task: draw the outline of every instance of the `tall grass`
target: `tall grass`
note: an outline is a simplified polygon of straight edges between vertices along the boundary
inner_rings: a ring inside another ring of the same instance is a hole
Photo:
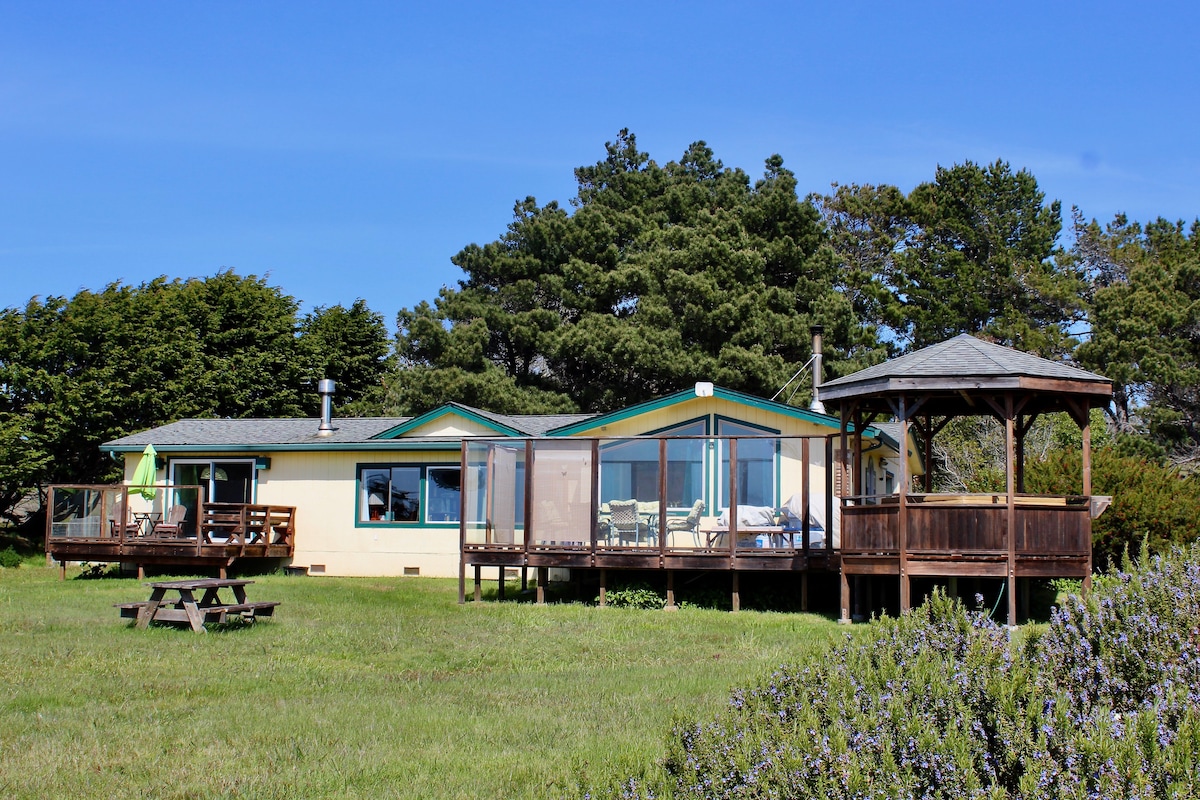
[[[135,629],[119,618],[111,604],[146,598],[149,590],[133,579],[58,580],[53,570],[28,565],[0,572],[0,797],[335,797],[509,798],[575,795],[580,786],[606,784],[627,775],[662,778],[660,760],[674,719],[709,716],[727,701],[730,687],[754,682],[783,662],[836,636],[838,626],[821,616],[685,610],[674,613],[511,602],[457,605],[454,582],[430,579],[353,579],[264,576],[249,588],[250,600],[282,600],[275,618],[251,627],[198,634],[179,628]]]

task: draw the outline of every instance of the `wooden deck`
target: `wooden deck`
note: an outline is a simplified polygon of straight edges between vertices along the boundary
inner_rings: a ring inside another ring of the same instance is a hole
[[[1013,577],[1086,577],[1090,572],[1091,534],[1090,497],[1017,496],[1010,510],[1004,495],[907,495],[902,508],[898,497],[884,503],[849,505],[842,509],[842,562],[846,575],[907,575],[913,577],[1009,577],[1011,571]],[[1009,545],[1010,515],[1013,537]]]
[[[517,486],[512,466],[496,470],[486,442],[464,444],[463,470],[474,467],[480,472],[481,495],[464,504],[464,518],[469,518],[468,507],[483,510],[461,529],[460,599],[465,601],[468,573],[473,570],[478,597],[482,569],[496,568],[498,578],[506,568],[536,568],[540,587],[549,568],[591,571],[638,570],[666,572],[668,588],[676,571],[730,573],[735,587],[739,573],[783,573],[796,575],[803,595],[810,573],[840,573],[843,611],[848,612],[851,581],[857,576],[892,576],[900,579],[902,604],[908,601],[909,578],[997,578],[1010,580],[1053,577],[1087,578],[1090,573],[1092,497],[1052,497],[1011,493],[970,495],[900,492],[888,495],[835,497],[835,490],[854,485],[859,465],[849,459],[837,468],[832,439],[797,437],[786,445],[801,466],[774,493],[738,483],[737,440],[727,441],[730,457],[727,479],[733,506],[742,495],[800,498],[800,508],[822,509],[832,531],[829,541],[814,527],[807,544],[803,530],[781,540],[779,528],[722,528],[713,528],[712,516],[704,517],[699,530],[681,532],[670,527],[679,523],[680,504],[637,498],[641,546],[616,546],[616,538],[603,532],[610,505],[601,502],[599,468],[607,441],[571,441],[580,456],[569,486],[559,476],[567,443],[555,441],[546,473],[539,471],[539,441],[503,442],[522,459],[529,478]],[[668,495],[666,476],[679,469],[668,461],[666,440],[658,442],[658,499]],[[832,475],[844,468],[840,481]]]
[[[223,573],[237,561],[248,559],[287,559],[295,553],[295,507],[255,504],[199,503],[197,520],[187,520],[175,529],[161,525],[161,513],[131,513],[132,522],[118,524],[112,517],[114,508],[130,507],[126,498],[119,507],[113,497],[126,497],[125,487],[103,486],[51,486],[49,508],[55,509],[55,492],[94,492],[100,499],[83,514],[59,519],[53,512],[47,515],[46,554],[64,565],[68,561],[116,562],[138,566],[172,566],[213,569]]]

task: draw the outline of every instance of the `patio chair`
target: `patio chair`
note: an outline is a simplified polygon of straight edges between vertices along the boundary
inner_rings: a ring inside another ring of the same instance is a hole
[[[181,534],[181,526],[186,516],[187,510],[185,506],[178,504],[170,507],[165,520],[156,524],[153,529],[154,533],[165,537],[173,537],[178,538]]]
[[[690,512],[686,517],[673,517],[667,520],[667,532],[692,532],[695,546],[701,546],[699,527],[700,518],[706,509],[705,501],[698,499],[694,503]]]
[[[610,520],[610,526],[620,545],[625,545],[631,537],[635,545],[639,547],[642,536],[645,532],[649,543],[650,528],[641,520],[637,500],[619,501],[613,501],[609,502]]]
[[[114,538],[122,536],[128,537],[141,535],[141,527],[139,523],[131,520],[122,500],[118,499],[113,503],[109,517],[110,533]]]

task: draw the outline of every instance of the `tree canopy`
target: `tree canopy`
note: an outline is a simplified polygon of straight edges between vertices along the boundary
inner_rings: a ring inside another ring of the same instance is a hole
[[[1165,467],[1180,481],[1194,471],[1200,445],[1200,222],[1132,221],[1120,214],[1103,227],[1076,208],[1068,235],[1063,234],[1060,201],[1047,199],[1032,174],[1002,161],[941,166],[908,193],[888,184],[835,184],[827,194],[799,195],[797,178],[776,154],[766,158],[759,178],[723,164],[702,140],[690,145],[678,159],[659,164],[624,129],[598,162],[575,169],[576,193],[565,206],[528,197],[515,204],[512,221],[495,241],[467,245],[450,259],[463,273],[457,285],[399,312],[392,343],[383,319],[360,299],[350,306],[319,306],[302,316],[298,301],[260,278],[224,271],[207,278],[156,281],[43,299],[0,311],[0,516],[11,517],[18,501],[49,482],[99,481],[115,476],[116,466],[98,453],[98,443],[184,417],[256,417],[316,414],[316,380],[336,379],[338,414],[416,414],[451,400],[502,413],[604,412],[708,381],[770,398],[810,359],[810,325],[824,325],[827,380],[964,332],[1106,374],[1117,392],[1109,413],[1112,453]],[[943,478],[958,486],[989,485],[988,436],[967,431],[943,450]],[[783,401],[808,404],[808,380]]]
[[[54,482],[99,482],[113,478],[120,469],[97,449],[102,442],[186,417],[247,417],[298,416],[315,403],[315,379],[337,368],[343,404],[379,401],[388,348],[387,333],[381,319],[358,302],[351,308],[320,308],[300,319],[297,301],[261,279],[225,271],[208,278],[168,281],[164,277],[138,286],[111,284],[101,292],[82,291],[71,298],[32,298],[24,308],[0,311],[0,515],[13,519],[15,506],[32,491]]]
[[[878,324],[892,339],[894,349],[922,348],[965,332],[1047,357],[1063,357],[1075,347],[1070,328],[1084,316],[1085,274],[1059,246],[1061,203],[1047,202],[1033,175],[999,160],[985,167],[969,161],[952,167],[938,167],[933,181],[922,183],[906,195],[894,186],[834,186],[832,194],[812,198],[822,212],[835,260],[843,267],[848,293],[861,319]]]
[[[608,410],[674,391],[703,379],[759,395],[773,395],[810,356],[810,324],[823,323],[827,332],[829,372],[835,375],[875,361],[885,355],[871,326],[863,326],[839,286],[836,266],[822,250],[824,236],[816,209],[797,195],[797,181],[778,155],[767,158],[763,176],[753,183],[743,171],[725,167],[702,141],[691,145],[679,160],[661,165],[637,148],[635,135],[623,130],[598,163],[575,170],[578,190],[570,213],[553,201],[541,207],[533,197],[516,204],[513,223],[498,241],[466,247],[451,260],[466,273],[458,288],[444,290],[432,306],[424,303],[400,313],[398,347],[403,367],[404,389],[393,396],[404,412],[417,412],[455,398],[444,392],[500,393],[522,408]]]

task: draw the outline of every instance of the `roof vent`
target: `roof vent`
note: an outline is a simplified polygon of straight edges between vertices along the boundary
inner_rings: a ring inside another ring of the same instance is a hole
[[[336,388],[336,383],[331,379],[321,379],[318,383],[318,393],[321,398],[321,417],[317,435],[322,437],[330,436],[335,432],[332,423],[332,398]]]

